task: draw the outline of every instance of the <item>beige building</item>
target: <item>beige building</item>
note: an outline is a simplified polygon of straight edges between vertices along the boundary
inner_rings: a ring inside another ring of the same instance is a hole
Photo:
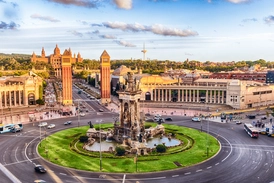
[[[42,56],[37,56],[33,51],[33,53],[31,57],[31,62],[35,62],[33,63],[40,62],[45,62],[51,64],[54,70],[54,74],[57,78],[61,78],[62,76],[62,59],[63,57],[67,57],[69,56],[70,61],[71,59],[71,63],[81,62],[84,60],[81,57],[80,53],[77,54],[77,58],[75,53],[73,57],[72,54],[70,47],[68,50],[66,48],[63,54],[62,55],[59,48],[57,44],[54,50],[52,55],[46,56],[44,48],[42,48],[41,55]]]
[[[39,99],[39,88],[43,89],[42,88],[42,78],[41,78],[34,73],[30,71],[27,75],[20,76],[0,77],[0,108],[4,109],[5,108],[9,108],[18,107],[22,106],[35,105],[37,100]]]
[[[236,109],[244,109],[265,106],[274,105],[274,95],[273,93],[274,85],[263,84],[258,82],[250,81],[245,81],[225,79],[198,79],[192,82],[194,84],[186,84],[180,80],[176,79],[168,78],[167,77],[163,78],[160,76],[145,76],[140,79],[140,87],[142,91],[141,100],[147,101],[151,101],[160,102],[160,101],[167,102],[194,103],[199,104],[203,103],[210,104],[215,104],[228,105]]]
[[[254,81],[245,81],[229,79],[212,79],[198,78],[195,73],[188,74],[185,78],[171,77],[167,75],[162,76],[156,75],[143,74],[139,73],[133,75],[139,85],[139,86],[142,91],[140,101],[162,102],[181,103],[182,105],[193,104],[202,105],[200,104],[232,106],[230,107],[237,109],[257,108],[261,106],[268,106],[274,104],[274,85],[269,85]],[[115,90],[117,83],[124,84],[127,77],[127,73],[132,71],[125,66],[121,66],[114,71],[111,78],[112,89]]]

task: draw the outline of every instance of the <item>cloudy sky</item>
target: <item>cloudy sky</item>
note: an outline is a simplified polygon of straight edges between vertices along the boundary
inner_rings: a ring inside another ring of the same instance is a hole
[[[52,54],[57,43],[61,52],[70,47],[73,53],[80,53],[84,59],[98,59],[105,49],[113,59],[144,59],[141,51],[145,44],[146,54],[146,59],[181,61],[190,60],[222,62],[227,61],[255,60],[262,59],[269,61],[274,61],[274,0],[0,0],[0,53],[9,53],[40,54],[43,46],[47,55]]]

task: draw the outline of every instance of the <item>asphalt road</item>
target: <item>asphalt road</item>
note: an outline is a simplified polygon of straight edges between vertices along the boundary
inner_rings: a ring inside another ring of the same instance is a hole
[[[6,170],[10,172],[23,183],[29,183],[38,180],[43,180],[50,183],[58,182],[79,183],[89,183],[98,182],[107,183],[111,182],[116,183],[120,182],[129,183],[148,183],[152,182],[163,183],[171,182],[173,183],[192,182],[199,183],[208,182],[212,183],[251,182],[261,182],[265,183],[274,181],[274,147],[273,138],[261,135],[258,139],[251,139],[244,130],[242,125],[238,125],[230,123],[219,123],[207,121],[199,122],[191,122],[190,117],[172,116],[173,120],[165,123],[187,126],[208,132],[219,140],[222,147],[218,155],[207,161],[197,165],[185,168],[179,168],[175,170],[169,171],[151,173],[131,174],[119,174],[81,171],[57,166],[46,161],[41,158],[36,151],[36,147],[40,140],[40,136],[48,135],[56,131],[78,126],[87,125],[88,120],[96,124],[96,120],[102,119],[105,122],[112,122],[117,115],[109,111],[94,101],[87,106],[90,111],[86,116],[80,118],[75,117],[56,119],[49,122],[57,125],[54,129],[46,129],[37,127],[38,123],[34,126],[31,124],[24,125],[24,130],[19,133],[8,133],[0,135],[0,162]],[[48,169],[47,173],[41,174],[34,172],[34,164],[42,164]],[[7,183],[12,182],[9,178],[0,171],[0,182]],[[73,123],[67,126],[62,123],[69,120]],[[97,112],[99,108],[104,108],[105,112]]]

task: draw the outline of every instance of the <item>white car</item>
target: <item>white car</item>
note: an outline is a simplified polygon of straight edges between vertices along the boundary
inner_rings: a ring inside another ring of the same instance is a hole
[[[238,125],[243,123],[239,120],[234,120],[232,121],[236,123],[234,124],[238,124]]]
[[[43,123],[39,123],[38,127],[44,127],[48,125],[47,122],[41,122]]]
[[[192,120],[194,122],[200,122],[201,120],[201,118],[197,117],[193,117]]]
[[[80,116],[83,117],[87,114],[84,113],[80,113]]]
[[[56,127],[55,126],[55,124],[51,124],[46,127],[49,129]]]

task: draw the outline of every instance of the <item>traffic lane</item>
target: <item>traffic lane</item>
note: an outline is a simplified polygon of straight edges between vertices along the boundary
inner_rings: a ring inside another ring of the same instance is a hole
[[[7,176],[3,171],[0,171],[0,176],[1,180],[0,178],[0,183],[13,183],[13,181],[8,177]]]

